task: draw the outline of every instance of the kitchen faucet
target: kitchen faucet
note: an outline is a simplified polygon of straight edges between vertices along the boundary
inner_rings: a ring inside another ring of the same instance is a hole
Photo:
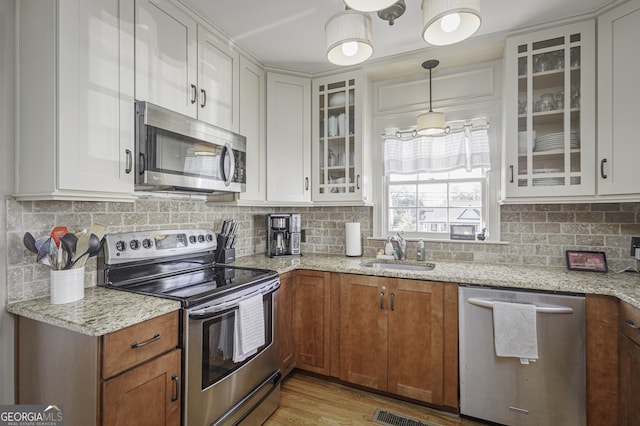
[[[406,258],[406,241],[399,231],[396,236],[391,237],[391,241],[396,247],[396,248],[398,255],[399,260],[405,260]]]

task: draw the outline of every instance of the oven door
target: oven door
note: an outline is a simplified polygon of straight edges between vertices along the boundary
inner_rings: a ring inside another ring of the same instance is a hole
[[[279,280],[276,278],[265,283],[250,286],[211,302],[203,307],[195,307],[185,312],[186,335],[185,382],[185,404],[184,417],[186,425],[233,424],[250,415],[253,410],[264,413],[266,405],[269,416],[279,403],[279,354],[278,333],[276,325],[279,290]],[[256,353],[243,359],[236,352],[236,328],[240,302],[256,296],[262,295],[264,318],[264,344],[258,348]]]

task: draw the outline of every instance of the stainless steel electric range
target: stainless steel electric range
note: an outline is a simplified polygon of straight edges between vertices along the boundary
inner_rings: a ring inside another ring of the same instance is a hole
[[[280,398],[279,341],[276,323],[278,316],[279,278],[275,271],[216,264],[216,236],[214,230],[185,230],[147,231],[106,235],[103,249],[98,258],[98,284],[110,288],[178,300],[182,303],[180,339],[183,351],[182,375],[183,407],[183,426],[252,424],[262,424],[278,407]],[[244,351],[241,346],[253,341],[253,351]],[[245,330],[249,321],[252,328]],[[250,339],[241,334],[252,334]]]

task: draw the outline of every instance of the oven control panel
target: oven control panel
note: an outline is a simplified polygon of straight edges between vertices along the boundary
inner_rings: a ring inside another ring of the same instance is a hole
[[[216,250],[217,246],[216,234],[213,230],[197,229],[191,230],[169,230],[143,231],[127,233],[109,234],[105,236],[104,252],[106,264],[113,264],[169,256],[196,253]]]

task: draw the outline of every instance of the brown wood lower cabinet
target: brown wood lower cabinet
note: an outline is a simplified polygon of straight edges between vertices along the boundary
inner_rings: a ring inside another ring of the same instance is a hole
[[[640,327],[640,310],[624,302],[620,302],[619,362],[619,387],[618,424],[627,426],[640,425]]]
[[[453,402],[445,400],[445,371],[455,375],[455,380],[447,379],[446,383],[455,383],[456,389],[447,393],[457,396],[457,363],[445,369],[445,286],[457,287],[453,284],[346,274],[340,274],[340,379],[352,383],[440,406]],[[457,351],[457,345],[448,345],[452,350]],[[457,400],[452,405],[457,408]]]
[[[294,304],[293,300],[294,292],[294,271],[280,275],[281,286],[280,286],[278,302],[279,338],[280,370],[283,377],[287,376],[295,368],[295,353],[294,330]]]
[[[145,363],[103,383],[103,426],[128,424],[140,426],[147,425],[151,426],[162,425],[180,425],[180,381],[180,350],[173,351]]]

